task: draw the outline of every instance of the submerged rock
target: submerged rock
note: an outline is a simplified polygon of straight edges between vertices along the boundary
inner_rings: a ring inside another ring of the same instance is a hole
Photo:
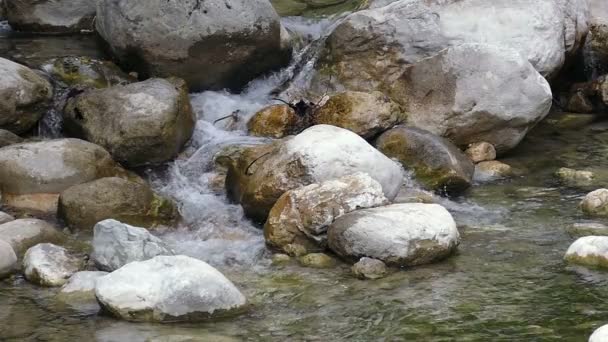
[[[64,285],[72,275],[82,269],[83,265],[83,260],[69,254],[67,250],[61,247],[47,243],[43,243],[30,248],[25,254],[23,262],[24,273],[27,280],[31,282],[39,285],[52,287]]]
[[[312,253],[301,257],[298,259],[301,265],[306,267],[317,268],[332,268],[336,266],[336,261],[331,257],[326,254],[322,253]]]
[[[334,95],[322,106],[314,113],[314,124],[327,124],[347,129],[354,132],[366,139],[370,139],[392,127],[399,123],[405,119],[405,115],[399,106],[388,97],[379,91],[369,93],[363,92],[348,91]]]
[[[267,242],[270,246],[284,250],[285,246],[296,243],[303,246],[309,251],[321,251],[325,249],[327,227],[337,218],[349,212],[359,209],[374,207],[387,204],[388,202],[379,183],[366,174],[360,173],[317,184],[313,184],[288,191],[279,198],[271,210],[264,228],[264,234]]]
[[[287,105],[272,105],[257,112],[250,120],[247,125],[250,134],[254,136],[277,138],[282,138],[286,136],[296,134],[307,128],[308,124],[304,122],[305,120],[297,114],[294,109]]]
[[[351,259],[358,259],[362,257],[369,257],[383,261],[388,264],[398,266],[413,266],[430,263],[444,258],[450,255],[458,246],[460,237],[453,218],[445,208],[436,204],[414,204],[396,204],[384,207],[360,210],[345,215],[337,219],[328,229],[328,243],[331,250],[343,257]]]
[[[188,88],[182,80],[173,78],[169,79],[150,79],[142,82],[102,89],[90,90],[68,101],[64,114],[64,129],[69,134],[99,144],[108,150],[116,160],[131,167],[162,163],[175,157],[184,145],[191,137],[194,130],[195,120],[188,94]]]
[[[608,236],[608,226],[601,223],[587,222],[589,223],[576,223],[569,227],[567,231],[570,235],[577,236]]]
[[[282,194],[287,191],[311,184],[338,178],[358,172],[367,173],[380,184],[386,197],[390,200],[395,197],[401,186],[404,175],[399,165],[382,154],[353,132],[329,125],[316,125],[295,136],[283,139],[272,144],[247,148],[229,163],[226,184],[228,195],[234,201],[242,205],[247,216],[261,222],[265,221],[271,208]]]
[[[479,163],[475,166],[475,172],[473,177],[474,181],[479,182],[486,182],[493,181],[509,177],[514,173],[511,166],[502,162],[494,160],[495,161],[487,161]]]
[[[279,17],[268,0],[239,0],[228,3],[222,0],[208,0],[203,2],[192,0],[167,2],[163,0],[99,0],[97,7],[96,28],[101,37],[108,43],[112,51],[127,70],[135,70],[144,78],[153,76],[164,77],[175,76],[185,79],[191,88],[196,91],[208,89],[240,88],[258,75],[283,65],[288,61],[291,51],[282,49],[281,28]]]
[[[120,68],[110,61],[99,60],[87,57],[68,56],[55,59],[51,61],[43,67],[51,76],[67,85],[71,87],[88,88],[104,88],[116,85],[122,85],[137,81],[134,78],[124,73]]]
[[[18,219],[0,225],[0,239],[10,244],[17,255],[21,256],[31,247],[41,243],[58,243],[65,239],[65,236],[51,224],[39,219]]]
[[[69,227],[78,230],[90,230],[97,223],[106,219],[115,219],[128,224],[138,225],[148,228],[158,224],[169,224],[177,219],[178,213],[176,206],[171,200],[157,194],[145,183],[127,180],[115,177],[103,178],[90,182],[73,186],[61,193],[58,208],[58,216],[66,221]]]
[[[496,151],[493,145],[489,143],[485,142],[474,143],[469,145],[465,152],[466,155],[475,163],[486,161],[491,161],[496,159]]]
[[[351,269],[353,273],[357,278],[364,279],[378,279],[384,277],[388,272],[387,268],[385,263],[380,260],[375,259],[366,257],[362,257],[358,262],[353,265]]]
[[[4,58],[0,58],[0,128],[19,134],[24,133],[32,129],[41,118],[48,108],[53,94],[53,89],[50,83],[46,79],[27,67],[13,62]]]
[[[568,249],[565,255],[565,260],[571,263],[589,266],[608,268],[608,236],[585,236],[587,237],[582,237],[575,241]]]
[[[117,317],[130,321],[151,321],[158,322],[197,321],[211,319],[238,312],[246,306],[246,299],[232,283],[213,267],[202,261],[185,256],[159,256],[150,260],[139,262],[133,262],[97,280],[96,295],[102,307]]]
[[[608,216],[608,189],[598,189],[587,194],[580,204],[580,208],[585,214],[593,216]]]
[[[150,259],[160,255],[174,255],[173,251],[163,241],[149,233],[146,229],[132,226],[113,220],[105,220],[96,224],[94,231],[92,259],[98,268],[105,271],[114,271],[129,263],[136,261],[142,261]]]
[[[561,168],[556,171],[555,175],[562,181],[571,184],[587,184],[591,182],[594,178],[594,174],[590,171],[576,170],[568,168]]]
[[[0,279],[2,279],[9,275],[17,269],[17,264],[18,260],[17,256],[15,252],[10,244],[0,239]]]
[[[608,324],[607,324],[595,330],[588,340],[588,342],[603,342],[608,341]]]
[[[94,18],[96,13],[96,0],[11,0],[5,2],[7,18],[11,27],[17,30],[22,31],[42,33],[75,33],[83,31],[92,31]]]
[[[389,157],[397,160],[407,169],[414,171],[416,179],[429,189],[451,193],[457,193],[465,190],[471,185],[475,166],[466,155],[449,141],[422,129],[400,126],[383,133],[376,141],[375,145],[379,151]]]

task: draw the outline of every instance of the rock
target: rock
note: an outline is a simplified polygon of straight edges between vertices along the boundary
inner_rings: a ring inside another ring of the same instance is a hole
[[[608,226],[600,223],[587,222],[589,223],[576,223],[567,229],[567,232],[572,236],[587,236],[591,235],[596,236],[608,236]]]
[[[578,113],[591,113],[595,110],[595,106],[586,93],[580,89],[575,89],[569,96],[568,102],[566,106],[566,109],[571,112]]]
[[[474,181],[479,182],[486,182],[493,181],[508,177],[512,175],[513,171],[510,165],[504,163],[499,161],[487,161],[479,163],[475,166],[475,172],[473,178]]]
[[[10,244],[0,239],[0,280],[11,274],[17,268],[17,264],[18,258],[15,252]]]
[[[405,119],[405,115],[399,106],[388,97],[382,93],[377,91],[369,93],[361,92],[349,91],[334,95],[322,106],[315,113],[313,122],[316,124],[326,124],[344,128],[350,130],[366,139],[370,139],[392,127],[399,123]]]
[[[42,33],[77,33],[83,31],[92,31],[94,18],[96,13],[96,0],[12,0],[5,3],[6,7],[7,18],[11,27],[17,30],[22,31]]]
[[[389,202],[384,195],[380,184],[365,173],[355,174],[317,184],[313,184],[288,191],[281,196],[270,211],[268,219],[264,227],[264,234],[268,245],[282,250],[285,246],[296,243],[303,246],[309,251],[321,251],[325,249],[327,227],[338,217],[354,210],[384,205]]]
[[[71,276],[65,285],[61,288],[60,293],[66,295],[76,295],[90,297],[95,298],[95,293],[96,282],[99,278],[109,274],[110,273],[98,271],[82,271],[76,273]]]
[[[87,57],[68,56],[51,60],[49,63],[43,66],[44,70],[56,79],[71,87],[79,87],[79,89],[90,88],[105,88],[117,85],[122,85],[135,82],[136,79],[124,73],[120,68],[110,61],[99,60]]]
[[[474,143],[469,145],[465,152],[466,155],[475,163],[486,161],[491,161],[496,159],[496,151],[493,145],[489,143],[485,142]]]
[[[568,262],[588,266],[604,267],[604,268],[608,267],[608,236],[586,236],[578,239],[569,247],[564,258]]]
[[[576,170],[568,168],[562,167],[556,171],[555,175],[563,182],[573,184],[587,184],[591,182],[594,178],[594,174],[590,171]]]
[[[90,90],[68,101],[64,114],[64,129],[68,134],[93,142],[106,148],[116,160],[131,167],[162,163],[175,157],[193,134],[195,122],[186,85],[182,80],[172,78],[170,79],[150,79],[142,82],[102,89]]]
[[[139,262],[133,262],[110,274],[97,280],[96,295],[102,307],[117,317],[130,321],[174,322],[179,321],[199,321],[231,314],[243,309],[246,304],[246,299],[232,283],[213,267],[202,261],[185,256],[159,256],[150,260]]]
[[[378,279],[384,277],[388,272],[387,268],[384,262],[379,260],[366,257],[362,257],[357,263],[353,265],[351,269],[353,273],[357,278],[364,279]]]
[[[450,142],[427,131],[416,128],[398,126],[384,133],[376,140],[375,145],[378,150],[390,158],[396,159],[407,169],[412,170],[415,174],[416,179],[429,189],[451,193],[456,193],[466,190],[471,184],[475,166],[465,154]]]
[[[11,215],[4,212],[0,211],[0,225],[6,223],[10,222],[15,220],[15,218]]]
[[[247,216],[260,222],[264,222],[270,210],[281,195],[287,191],[303,186],[338,178],[358,172],[368,173],[372,178],[380,183],[387,198],[392,201],[401,186],[404,176],[401,167],[378,151],[353,132],[329,125],[316,125],[293,137],[289,137],[268,145],[246,148],[230,162],[226,182],[228,197],[242,205]]]
[[[588,342],[604,342],[608,341],[608,324],[607,324],[595,330],[588,340]]]
[[[94,231],[92,259],[100,270],[107,271],[114,271],[131,262],[148,260],[160,255],[173,255],[173,252],[163,241],[149,233],[146,229],[132,226],[113,220],[105,220],[96,224]]]
[[[587,194],[581,202],[580,205],[581,210],[586,214],[592,216],[608,216],[608,189],[598,189]]]
[[[268,0],[231,1],[227,7],[224,0],[209,0],[202,2],[193,0],[168,2],[163,0],[99,0],[97,9],[96,28],[101,37],[107,42],[115,56],[120,60],[125,69],[137,71],[142,78],[175,76],[185,79],[193,91],[209,89],[240,88],[259,75],[286,64],[292,51],[282,50],[281,28],[280,19]]]
[[[332,258],[326,254],[322,253],[312,253],[306,255],[299,258],[299,261],[302,266],[314,268],[332,268],[336,266],[336,261]]]
[[[328,229],[328,244],[330,249],[342,257],[357,260],[362,257],[368,257],[380,260],[388,264],[398,266],[413,266],[430,263],[447,257],[455,250],[459,243],[459,234],[452,216],[444,207],[436,204],[427,204],[412,203],[408,204],[396,204],[384,207],[360,210],[345,215],[337,219]]]
[[[27,250],[23,262],[24,273],[27,280],[33,283],[44,286],[52,287],[64,285],[72,275],[80,270],[83,266],[83,260],[69,254],[67,250],[61,247],[48,243],[41,243]]]
[[[61,242],[65,237],[51,224],[39,219],[20,219],[5,223],[0,225],[0,239],[10,244],[17,255],[22,256],[29,248],[38,244],[51,242],[56,243]]]
[[[278,265],[287,263],[291,261],[291,257],[290,256],[286,254],[277,253],[272,255],[272,264],[274,265]]]
[[[19,134],[24,133],[32,129],[40,119],[49,107],[50,102],[53,94],[53,89],[50,83],[45,79],[29,68],[6,59],[0,58],[0,98],[0,128]]]
[[[590,16],[589,30],[583,52],[587,72],[591,79],[608,72],[608,4],[603,0],[589,0]]]
[[[282,249],[289,255],[287,256],[296,257],[300,257],[307,254],[307,249],[303,246],[299,244],[288,244]]]
[[[3,147],[23,142],[23,139],[17,135],[7,130],[0,129],[0,148]]]
[[[169,224],[175,221],[179,214],[175,205],[171,200],[155,193],[147,184],[114,177],[110,178],[102,178],[91,182],[73,186],[61,193],[58,208],[58,216],[64,220],[71,228],[78,230],[92,230],[95,224],[106,219],[115,219],[128,224],[137,225],[148,228],[158,224]]]
[[[282,138],[286,136],[300,133],[305,128],[309,125],[304,122],[303,118],[299,117],[293,109],[287,105],[272,105],[261,110],[254,115],[247,124],[250,135],[263,137]]]

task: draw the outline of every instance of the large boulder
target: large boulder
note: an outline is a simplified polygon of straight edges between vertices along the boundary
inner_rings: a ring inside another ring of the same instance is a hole
[[[354,211],[339,218],[328,228],[328,242],[330,249],[344,258],[358,260],[362,257],[369,257],[383,261],[388,264],[398,266],[413,266],[429,263],[445,258],[455,250],[459,243],[459,233],[451,214],[443,207],[436,204],[428,204],[412,203],[410,204],[396,204],[388,206]]]
[[[193,90],[232,88],[241,87],[260,74],[281,66],[288,61],[290,52],[282,47],[281,26],[279,17],[268,0],[235,0],[228,2],[221,0],[190,0],[176,1],[154,0],[99,0],[97,7],[96,29],[127,70],[135,69],[143,77],[158,76],[162,77],[175,76],[185,79]]]
[[[92,31],[94,18],[96,13],[96,0],[11,0],[5,2],[7,18],[12,28],[21,31],[45,33],[75,33],[83,31]]]
[[[76,230],[92,230],[95,224],[106,219],[115,219],[123,222],[148,228],[158,224],[169,224],[177,218],[178,214],[176,206],[171,200],[157,194],[146,184],[115,177],[103,178],[94,181],[73,186],[61,193],[58,206],[58,216],[63,219],[72,228]]]
[[[417,180],[430,189],[450,193],[457,193],[467,189],[471,185],[475,167],[471,160],[459,149],[449,141],[424,130],[408,127],[398,126],[384,133],[378,138],[375,144],[376,148],[387,156],[398,160],[405,168],[413,171]]]
[[[326,247],[326,238],[327,227],[337,218],[345,214],[358,209],[374,207],[387,204],[388,200],[384,196],[381,185],[364,172],[317,184],[313,184],[288,191],[281,196],[270,211],[268,219],[264,227],[264,234],[268,245],[282,250],[290,244],[298,244],[303,246],[309,251],[323,251]]]
[[[47,243],[51,242],[56,243],[60,242],[65,238],[62,233],[51,224],[39,219],[20,219],[5,223],[0,225],[0,239],[10,244],[13,249],[18,256],[21,256],[31,247],[41,243]]]
[[[132,226],[110,219],[99,222],[95,225],[93,243],[92,241],[93,248],[92,259],[98,268],[105,271],[113,271],[131,262],[147,260],[160,255],[174,255],[173,251],[163,241],[149,233],[146,229]]]
[[[131,321],[147,321],[164,322],[187,321],[199,321],[234,313],[246,305],[246,299],[228,279],[213,267],[202,261],[185,256],[159,256],[149,260],[140,262],[133,262],[97,280],[96,296],[101,306],[108,311],[119,318]]]
[[[264,223],[270,210],[281,195],[287,191],[311,184],[318,183],[359,172],[367,173],[380,184],[386,197],[390,200],[394,199],[402,184],[404,175],[401,166],[382,154],[353,132],[329,125],[316,125],[295,136],[283,139],[272,144],[247,148],[236,154],[229,164],[226,185],[229,197],[242,205],[247,216]]]
[[[18,259],[15,252],[10,244],[0,239],[0,280],[7,276],[11,274],[17,267],[17,263]]]
[[[564,259],[571,263],[589,266],[608,268],[608,236],[586,236],[578,239],[569,247],[565,255]]]
[[[142,82],[102,89],[90,90],[70,100],[64,110],[64,130],[70,135],[90,141],[106,148],[116,160],[132,167],[165,162],[176,156],[184,145],[191,137],[194,130],[195,120],[188,94],[188,89],[183,80],[172,78],[168,79],[150,79]]]
[[[43,243],[30,248],[26,253],[23,260],[24,273],[27,280],[31,282],[39,285],[52,287],[64,285],[72,275],[82,269],[84,265],[83,259],[70,255],[66,249],[49,243]]]
[[[31,130],[47,110],[53,94],[53,90],[51,85],[46,79],[27,67],[13,62],[4,58],[0,58],[0,128],[5,129],[18,134]]]
[[[17,135],[7,130],[1,129],[0,130],[0,148],[6,146],[23,142],[23,139]]]

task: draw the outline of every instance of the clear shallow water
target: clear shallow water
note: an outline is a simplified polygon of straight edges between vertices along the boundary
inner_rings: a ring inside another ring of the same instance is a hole
[[[590,190],[605,185],[608,178],[608,131],[595,124],[574,125],[557,116],[548,119],[530,134],[519,148],[503,159],[519,171],[519,176],[506,181],[476,186],[462,198],[436,199],[453,213],[462,234],[462,243],[457,255],[441,263],[404,270],[395,270],[387,278],[375,281],[361,281],[353,278],[345,264],[329,270],[302,268],[296,262],[280,266],[272,265],[260,230],[244,219],[240,207],[228,204],[222,192],[214,187],[213,155],[226,146],[233,144],[256,144],[264,141],[245,136],[242,130],[247,120],[255,111],[272,102],[270,92],[292,75],[289,69],[272,77],[255,81],[248,90],[238,95],[220,92],[193,93],[192,101],[199,119],[192,144],[176,161],[159,170],[146,172],[155,188],[175,198],[184,217],[182,226],[162,236],[179,251],[210,262],[231,278],[250,300],[252,307],[245,315],[209,323],[167,325],[126,323],[99,315],[91,303],[63,303],[57,296],[57,290],[33,287],[19,277],[0,282],[0,340],[30,341],[70,341],[80,339],[100,341],[228,341],[235,340],[302,341],[350,340],[499,341],[529,340],[540,341],[584,341],[596,327],[608,322],[608,308],[603,304],[608,293],[608,272],[568,266],[562,262],[563,254],[574,239],[565,232],[572,223],[586,221],[577,208],[580,198]],[[591,169],[599,174],[593,184],[582,188],[563,186],[552,175],[562,166]],[[287,23],[291,30],[318,38],[331,23],[327,20],[318,25],[291,17]],[[239,109],[240,120],[212,122]],[[87,237],[75,237],[72,246],[79,251]],[[295,78],[304,85],[308,76],[305,72]]]

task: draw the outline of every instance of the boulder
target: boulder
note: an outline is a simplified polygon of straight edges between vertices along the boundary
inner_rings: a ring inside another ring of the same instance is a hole
[[[53,89],[50,83],[46,79],[27,67],[13,62],[4,58],[0,58],[0,100],[0,128],[19,134],[24,133],[32,129],[41,118],[48,108],[53,94]]]
[[[18,258],[15,252],[10,244],[0,239],[0,280],[11,274],[17,268],[17,264]]]
[[[135,70],[144,78],[155,76],[162,77],[175,76],[185,79],[193,91],[208,89],[240,88],[259,75],[286,64],[292,51],[282,49],[281,25],[279,17],[268,0],[238,0],[227,3],[223,0],[188,0],[180,1],[148,0],[99,0],[97,7],[96,29],[98,33],[108,44],[111,50],[120,61],[126,70]]]
[[[292,107],[284,104],[268,106],[267,107],[257,112],[250,120],[247,125],[250,135],[262,137],[278,138],[282,138],[286,136],[300,133],[305,128],[307,128],[308,124],[304,122],[304,118],[300,117]]]
[[[173,255],[173,252],[163,241],[149,233],[146,229],[132,226],[111,219],[102,221],[96,224],[94,231],[92,259],[98,268],[105,271],[114,271],[129,263],[136,261],[142,261],[150,259],[160,255]]]
[[[357,278],[364,279],[378,279],[384,277],[388,272],[387,268],[385,263],[379,260],[366,257],[362,257],[358,262],[353,265],[351,269],[353,273]]]
[[[125,223],[142,226],[148,228],[158,224],[170,224],[179,216],[176,206],[171,200],[157,194],[146,184],[115,177],[104,178],[74,186],[62,192],[59,198],[58,216],[64,220],[68,226],[76,230],[92,230],[95,224],[106,219],[115,219]]]
[[[11,215],[0,211],[0,225],[9,222],[13,221],[16,219]]]
[[[7,18],[11,27],[17,30],[22,31],[42,33],[77,33],[83,31],[89,32],[93,30],[93,24],[96,12],[96,0],[11,0],[5,2]]]
[[[564,258],[567,262],[588,266],[608,268],[608,236],[586,236],[578,239],[568,248]]]
[[[487,161],[478,163],[475,167],[475,171],[474,173],[473,180],[477,182],[486,182],[495,181],[501,179],[506,178],[512,175],[513,173],[511,166],[502,162],[494,160],[495,161]]]
[[[168,79],[150,79],[142,82],[102,89],[90,90],[68,101],[64,113],[64,130],[70,135],[90,141],[106,148],[116,160],[131,167],[162,163],[175,157],[193,134],[195,121],[188,94],[188,88],[182,80],[172,78]]]
[[[475,163],[486,161],[491,161],[496,159],[496,151],[493,145],[489,143],[485,142],[474,143],[469,145],[467,149],[465,150],[465,154]]]
[[[95,293],[96,282],[99,278],[109,274],[110,273],[99,271],[82,271],[74,274],[70,277],[66,284],[61,287],[60,293],[64,295],[74,295],[90,297],[95,298],[94,291]]]
[[[322,106],[315,112],[313,122],[316,124],[326,124],[336,126],[350,130],[366,139],[370,139],[396,125],[405,119],[405,115],[399,106],[388,97],[381,92],[376,91],[370,93],[362,92],[348,91],[334,95]]]
[[[271,144],[247,148],[236,155],[228,165],[226,184],[228,196],[243,207],[247,216],[261,222],[265,221],[271,208],[283,193],[299,187],[338,178],[358,172],[366,173],[380,184],[386,197],[390,200],[394,199],[402,184],[404,175],[400,166],[375,149],[355,133],[338,127],[326,125],[318,125],[307,129],[295,137],[289,137]]]
[[[591,216],[608,216],[608,189],[598,189],[587,194],[581,202],[579,206],[584,213]]]
[[[83,259],[70,255],[66,249],[49,243],[43,243],[30,248],[25,254],[23,261],[24,274],[27,280],[33,283],[44,286],[52,287],[64,285],[72,275],[80,270],[84,266]]]
[[[332,268],[336,266],[336,261],[331,257],[326,254],[322,253],[312,253],[303,256],[298,259],[301,265],[305,267],[316,268],[322,269],[323,268]]]
[[[363,173],[351,175],[317,184],[313,184],[285,192],[277,201],[270,212],[264,228],[264,234],[268,245],[283,250],[286,245],[297,244],[304,246],[308,251],[321,251],[326,248],[327,228],[335,219],[347,213],[358,209],[375,207],[387,204],[388,201],[384,195],[380,184],[368,175]]]
[[[43,243],[56,243],[61,242],[65,238],[62,233],[49,223],[45,221],[37,219],[18,219],[0,225],[0,239],[10,244],[17,255],[21,256],[31,247]]]
[[[376,148],[385,155],[400,162],[404,168],[412,170],[417,180],[429,189],[450,193],[457,193],[465,190],[471,185],[475,167],[469,158],[459,149],[449,141],[424,130],[410,127],[399,126],[388,131],[379,136],[375,143]]]
[[[595,330],[589,338],[588,342],[603,342],[608,341],[608,324],[607,324]]]
[[[339,218],[328,228],[328,244],[330,249],[344,258],[357,260],[364,256],[380,260],[388,264],[398,266],[413,266],[430,263],[444,258],[450,255],[458,246],[460,237],[455,223],[449,212],[442,206],[435,204],[408,203],[410,204],[396,204],[388,206],[354,211]]]
[[[244,308],[247,300],[229,280],[213,267],[202,261],[185,256],[159,256],[146,261],[133,262],[97,280],[96,297],[103,308],[117,317],[130,321],[152,321],[156,322],[199,321],[222,316],[234,313]]]
[[[80,89],[93,88],[105,88],[117,85],[122,85],[134,82],[137,80],[126,74],[117,66],[111,62],[87,57],[70,56],[53,59],[43,66],[43,69],[55,79],[60,81],[70,87],[76,87]]]
[[[23,142],[23,139],[17,135],[7,130],[0,129],[0,148],[3,147]]]

